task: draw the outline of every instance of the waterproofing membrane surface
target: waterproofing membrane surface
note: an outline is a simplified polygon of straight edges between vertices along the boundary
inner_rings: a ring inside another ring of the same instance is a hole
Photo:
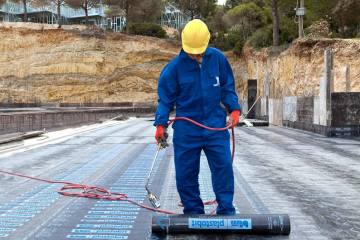
[[[286,213],[290,215],[292,223],[292,232],[290,236],[263,237],[259,236],[243,236],[183,235],[162,237],[151,234],[151,212],[125,202],[99,200],[67,197],[61,196],[56,192],[62,185],[56,184],[47,184],[0,174],[0,239],[188,239],[360,239],[360,141],[348,139],[326,138],[318,135],[276,127],[258,128],[238,127],[236,131],[236,152],[234,167],[236,190],[234,203],[238,213]],[[45,138],[39,139],[38,147],[28,147],[26,151],[17,145],[15,150],[0,151],[0,169],[50,179],[84,183],[105,187],[112,191],[126,193],[131,199],[148,204],[144,187],[156,149],[152,122],[147,119],[131,119],[131,120],[99,126],[88,131],[72,131],[63,140],[51,141]],[[172,146],[159,153],[150,184],[152,191],[160,197],[162,208],[182,213],[176,188]],[[201,195],[204,201],[214,199],[211,182],[211,176],[205,156],[202,156],[199,180]],[[207,206],[206,211],[211,212],[214,206]]]

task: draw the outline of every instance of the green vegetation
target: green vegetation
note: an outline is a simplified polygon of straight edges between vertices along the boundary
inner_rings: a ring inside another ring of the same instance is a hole
[[[166,4],[171,3],[178,7],[191,18],[201,18],[207,23],[212,34],[211,43],[222,50],[232,50],[239,54],[247,42],[255,48],[259,48],[290,43],[299,37],[298,18],[295,13],[294,9],[300,6],[301,0],[227,0],[224,6],[217,5],[217,0],[90,0],[10,0],[24,5],[24,21],[27,21],[26,7],[28,2],[38,5],[46,5],[50,2],[57,6],[59,17],[61,5],[66,4],[75,8],[83,9],[87,17],[88,10],[97,6],[103,2],[108,6],[107,13],[108,17],[123,15],[127,20],[126,32],[130,34],[136,34],[163,37],[167,36],[158,25],[162,10]],[[306,11],[304,19],[304,27],[305,37],[326,37],[351,38],[360,37],[360,0],[304,0]],[[0,0],[0,5],[6,1]]]
[[[153,36],[151,37],[165,38],[167,35],[164,29],[159,25],[151,23],[132,23],[129,28],[129,33],[131,34],[138,35]]]
[[[232,50],[238,54],[247,42],[256,49],[273,45],[287,44],[298,38],[299,32],[296,14],[294,8],[299,7],[300,0],[227,0],[225,6],[217,6],[211,15],[207,16],[206,20],[213,35],[212,40],[213,45],[223,50]],[[305,37],[315,38],[318,37],[327,37],[350,38],[360,37],[360,0],[305,0],[306,13],[304,19],[304,27]]]

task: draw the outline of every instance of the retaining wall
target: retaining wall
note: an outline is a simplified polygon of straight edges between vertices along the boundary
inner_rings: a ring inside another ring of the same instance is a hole
[[[331,119],[331,125],[328,126],[320,124],[320,117],[321,113],[320,108],[320,101],[318,96],[314,97],[285,97],[282,99],[269,99],[268,116],[270,124],[275,125],[299,129],[313,132],[327,136],[360,136],[360,92],[353,92],[349,93],[343,92],[331,93],[331,111],[330,115]],[[261,103],[261,115],[267,112],[262,108],[266,108],[266,98]]]
[[[352,92],[348,93],[331,93],[331,110],[332,114],[331,121],[332,130],[333,134],[338,135],[353,135],[360,136],[360,92]]]
[[[49,111],[36,112],[22,113],[0,114],[0,134],[4,134],[18,132],[24,132],[55,128],[58,128],[77,125],[87,123],[93,123],[119,116],[139,116],[143,114],[155,112],[155,107],[142,107],[134,108],[120,108],[98,109],[77,110]]]
[[[282,126],[283,112],[283,99],[269,99],[269,123],[273,125]]]

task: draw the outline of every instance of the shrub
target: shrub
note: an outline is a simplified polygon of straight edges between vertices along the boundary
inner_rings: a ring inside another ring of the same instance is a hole
[[[230,50],[231,48],[235,54],[240,55],[247,38],[246,34],[244,34],[243,29],[235,28],[233,29],[231,29],[226,36],[226,45],[229,46]]]
[[[258,28],[263,26],[266,21],[266,17],[264,14],[263,9],[258,6],[254,3],[250,2],[248,3],[241,4],[230,10],[224,15],[224,21],[227,23],[228,27],[232,28],[237,25],[237,27],[239,27],[243,29],[247,29],[247,31],[251,32]]]
[[[330,29],[330,25],[329,22],[323,19],[318,20],[320,21],[316,21],[306,29],[306,36],[310,38],[327,38],[331,37]]]
[[[254,32],[250,38],[249,37],[249,42],[253,47],[257,49],[260,48],[267,47],[272,45],[272,26],[270,25],[263,27]]]
[[[130,34],[139,35],[150,36],[160,38],[166,38],[167,36],[166,31],[159,25],[151,23],[132,23],[129,28],[129,32]]]
[[[222,50],[225,51],[231,50],[234,47],[230,45],[228,40],[227,35],[224,34],[224,32],[219,32],[215,34],[212,35],[210,42],[213,46]]]
[[[234,47],[233,49],[233,53],[237,55],[241,55],[243,48],[245,44],[244,41],[240,40],[236,42]]]
[[[298,37],[298,27],[297,25],[292,18],[284,17],[280,19],[280,41],[282,44],[286,43],[290,43],[295,39]]]

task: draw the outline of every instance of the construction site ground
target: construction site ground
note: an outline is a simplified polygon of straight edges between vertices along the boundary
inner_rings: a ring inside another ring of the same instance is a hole
[[[235,185],[235,196],[234,203],[238,213],[286,213],[290,215],[292,230],[290,236],[261,237],[257,236],[217,236],[211,235],[169,236],[164,239],[297,239],[301,240],[350,239],[360,239],[360,142],[355,139],[327,138],[310,133],[278,127],[236,127],[236,150],[234,163]],[[0,169],[48,179],[83,183],[105,187],[112,191],[126,193],[131,199],[148,204],[144,187],[156,149],[153,122],[145,118],[131,118],[125,121],[108,121],[103,123],[51,132],[40,137],[0,146]],[[17,240],[26,239],[162,239],[151,234],[151,217],[154,213],[125,202],[120,202],[60,196],[57,192],[62,184],[51,184],[0,174],[0,238]],[[182,209],[178,206],[179,198],[176,190],[173,157],[173,149],[171,145],[167,149],[160,152],[151,181],[151,189],[160,197],[162,208],[181,213]],[[211,176],[205,156],[202,156],[199,180],[203,201],[214,199],[211,182]],[[210,212],[214,206],[207,206],[205,211]]]

